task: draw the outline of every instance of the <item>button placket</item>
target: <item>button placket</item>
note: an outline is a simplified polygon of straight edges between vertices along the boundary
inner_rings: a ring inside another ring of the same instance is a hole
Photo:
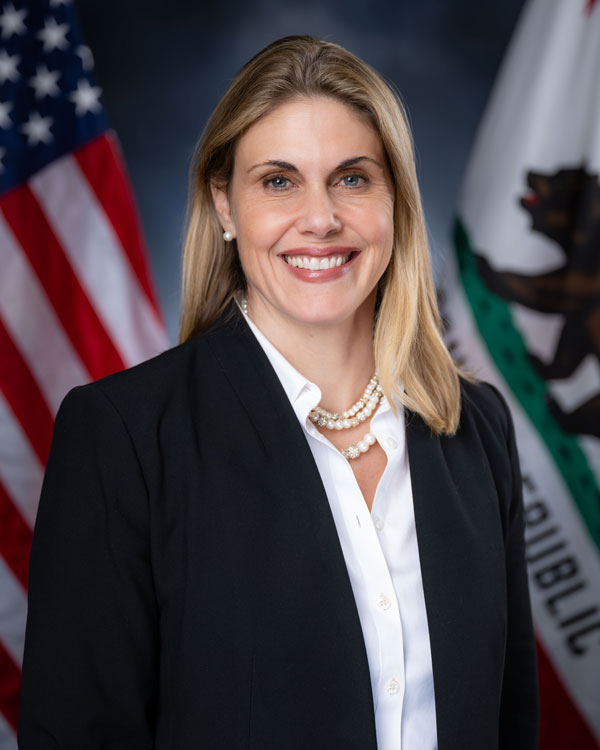
[[[365,639],[372,676],[378,722],[385,728],[384,738],[392,731],[391,726],[396,726],[399,735],[403,708],[404,682],[403,634],[397,597],[382,547],[385,537],[383,533],[389,509],[389,477],[397,472],[398,460],[402,452],[400,439],[396,442],[393,431],[381,414],[376,427],[388,459],[386,468],[378,486],[372,510],[367,508],[351,467],[319,431],[315,429],[317,442],[326,444],[336,454],[328,459],[339,469],[335,490],[335,496],[343,501],[337,506],[336,524],[340,530],[344,529],[355,548],[356,556],[349,559],[349,571],[353,576],[362,578],[364,587],[357,597],[357,605],[365,624]],[[393,447],[387,442],[389,437],[394,443]],[[384,739],[384,746],[391,745]]]
[[[399,694],[401,690],[401,684],[394,677],[387,682],[385,689],[387,694],[391,696],[395,696]]]
[[[398,527],[406,537],[405,517],[398,510],[408,504],[399,502],[399,498],[412,500],[404,426],[400,422],[404,417],[404,407],[398,403],[398,413],[394,414],[385,396],[371,423],[371,429],[387,456],[387,463],[379,485],[372,513],[368,509],[360,492],[351,467],[328,440],[307,419],[305,407],[319,404],[321,394],[317,386],[307,383],[301,388],[301,379],[289,375],[282,365],[281,383],[297,392],[293,405],[302,426],[322,477],[346,563],[365,637],[365,644],[371,672],[378,738],[382,747],[404,750],[401,739],[405,690],[404,645],[403,627],[406,604],[403,580],[398,586],[394,572],[400,546],[392,542],[394,548],[390,553],[390,536],[395,539]],[[379,602],[381,596],[392,604],[386,609]],[[407,624],[407,638],[412,637],[409,620]],[[414,537],[414,516],[411,530]],[[427,745],[436,746],[434,740]]]

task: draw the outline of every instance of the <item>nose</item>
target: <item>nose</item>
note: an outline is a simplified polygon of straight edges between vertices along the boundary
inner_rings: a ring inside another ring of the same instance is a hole
[[[340,231],[342,224],[337,212],[335,202],[326,187],[309,187],[303,197],[296,225],[299,232],[303,234],[310,234],[318,238],[324,238],[331,234]]]

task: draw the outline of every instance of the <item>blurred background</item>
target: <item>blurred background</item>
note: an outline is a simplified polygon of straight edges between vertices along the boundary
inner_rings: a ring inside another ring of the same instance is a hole
[[[176,341],[178,325],[180,253],[186,200],[188,167],[196,141],[210,113],[240,67],[260,49],[281,36],[307,33],[341,44],[372,65],[399,88],[413,128],[419,171],[437,278],[442,268],[442,259],[450,244],[450,231],[460,184],[474,135],[496,74],[524,0],[425,0],[398,2],[346,0],[294,0],[283,3],[276,0],[201,2],[194,0],[103,0],[75,0],[84,36],[95,57],[97,81],[101,87],[109,118],[121,142],[149,248],[152,268],[172,344]]]
[[[542,709],[540,749],[600,749],[600,338],[597,323],[600,317],[600,0],[403,0],[241,1],[149,0],[0,0],[0,750],[15,750],[26,613],[30,545],[57,410],[69,389],[138,363],[178,341],[180,271],[189,166],[196,143],[212,110],[241,66],[271,41],[290,34],[309,34],[341,44],[377,69],[401,94],[413,130],[418,169],[449,348],[457,360],[502,390],[514,418],[522,470],[529,580],[537,639]],[[135,212],[138,212],[149,253],[147,264]],[[136,209],[123,170],[124,162],[129,176]]]

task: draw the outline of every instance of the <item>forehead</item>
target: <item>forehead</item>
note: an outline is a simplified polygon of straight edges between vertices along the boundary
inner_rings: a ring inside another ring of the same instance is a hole
[[[350,106],[330,97],[297,98],[280,105],[251,126],[239,140],[236,147],[236,161],[245,164],[250,161],[266,159],[283,159],[299,164],[321,159],[337,163],[356,155],[368,155],[381,159],[384,151],[380,137],[367,116]]]

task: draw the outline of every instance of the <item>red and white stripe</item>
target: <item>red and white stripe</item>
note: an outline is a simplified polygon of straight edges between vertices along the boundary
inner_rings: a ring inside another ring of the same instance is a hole
[[[0,198],[0,425],[0,750],[15,749],[19,687],[26,615],[26,591],[30,545],[45,463],[49,452],[54,416],[68,389],[132,365],[163,351],[168,342],[146,261],[143,242],[129,185],[114,134],[107,133],[75,152],[53,162],[22,185]]]

